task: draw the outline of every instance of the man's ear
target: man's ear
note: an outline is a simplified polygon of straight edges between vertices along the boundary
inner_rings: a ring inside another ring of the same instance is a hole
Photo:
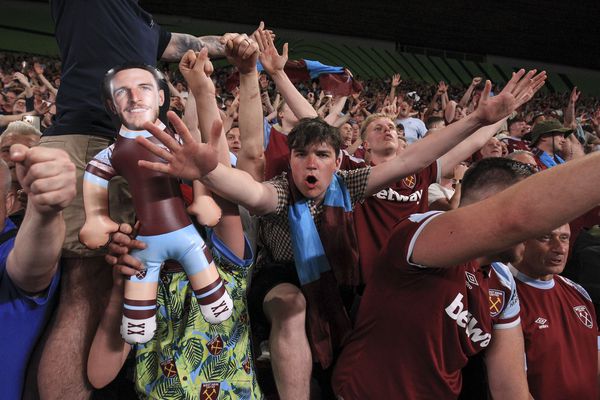
[[[8,192],[5,198],[5,204],[7,215],[12,209],[16,201],[16,192],[15,192],[11,190],[11,191]]]
[[[159,107],[160,107],[164,104],[165,98],[165,94],[163,89],[159,90]]]
[[[365,151],[369,151],[370,149],[370,145],[368,141],[364,140],[363,139],[362,145],[365,150]]]
[[[340,168],[343,157],[343,152],[340,148],[338,155],[336,159],[336,170],[339,170]]]

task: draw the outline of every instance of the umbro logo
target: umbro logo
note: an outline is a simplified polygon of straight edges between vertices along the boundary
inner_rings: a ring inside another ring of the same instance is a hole
[[[549,324],[548,326],[547,321],[548,323],[547,319],[540,317],[535,320],[536,325],[537,323],[538,325],[538,329],[542,329],[549,328]]]
[[[466,280],[466,284],[469,289],[472,289],[472,285],[479,286],[478,282],[475,275],[473,273],[466,271],[465,270]]]

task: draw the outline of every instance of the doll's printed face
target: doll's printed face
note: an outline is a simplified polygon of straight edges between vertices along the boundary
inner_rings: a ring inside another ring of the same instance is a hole
[[[111,87],[112,98],[115,110],[124,126],[131,130],[144,130],[143,126],[145,122],[155,122],[159,114],[159,109],[164,101],[164,92],[158,88],[156,81],[151,73],[143,69],[135,68],[120,71],[112,78]]]

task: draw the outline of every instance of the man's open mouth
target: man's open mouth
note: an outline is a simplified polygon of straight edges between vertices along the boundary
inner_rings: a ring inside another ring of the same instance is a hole
[[[563,262],[563,258],[561,257],[552,257],[550,260],[552,264],[557,265],[561,264]]]
[[[309,186],[312,187],[316,184],[318,180],[315,176],[310,175],[306,177],[306,181]]]

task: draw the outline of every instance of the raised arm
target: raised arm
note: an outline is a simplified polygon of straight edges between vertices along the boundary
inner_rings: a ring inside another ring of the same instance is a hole
[[[469,104],[471,97],[472,94],[476,86],[482,81],[482,77],[474,77],[471,83],[467,89],[463,96],[459,102],[458,105],[464,108]]]
[[[38,63],[34,63],[34,73],[35,71],[37,77],[42,84],[52,93],[56,95],[58,91],[47,79],[44,74],[44,68]]]
[[[272,184],[256,182],[247,172],[231,168],[219,163],[216,144],[219,139],[214,132],[207,144],[199,143],[193,139],[182,122],[175,113],[169,112],[167,116],[183,140],[182,146],[167,134],[151,124],[146,124],[145,128],[167,147],[170,151],[164,149],[141,137],[136,138],[137,142],[153,153],[164,159],[165,163],[153,163],[142,160],[138,162],[140,166],[186,179],[200,179],[210,190],[235,203],[243,206],[254,214],[260,215],[275,212],[277,204],[277,193]]]
[[[192,50],[196,52],[206,48],[210,56],[215,57],[222,57],[225,55],[224,50],[224,43],[221,42],[221,36],[208,36],[196,37],[190,34],[178,33],[172,33],[171,38],[161,57],[162,60],[172,62],[178,62],[188,50]]]
[[[372,194],[406,176],[419,171],[432,163],[472,133],[483,126],[496,123],[507,116],[522,104],[530,99],[537,90],[543,85],[545,78],[545,72],[540,73],[541,78],[534,77],[536,71],[531,71],[526,74],[524,70],[519,70],[497,96],[489,97],[491,82],[487,81],[479,103],[477,110],[466,117],[444,128],[433,132],[425,138],[414,143],[392,160],[378,165],[372,168],[366,190],[366,194]]]
[[[30,99],[33,95],[33,90],[28,78],[22,73],[20,72],[15,72],[14,77],[15,80],[16,78],[19,82],[24,88],[25,97]]]
[[[27,206],[24,219],[16,237],[14,247],[8,257],[6,270],[14,284],[26,292],[37,293],[47,289],[56,271],[62,245],[65,235],[65,225],[61,211],[69,204],[76,194],[75,183],[75,166],[63,150],[41,147],[28,148],[16,143],[10,150],[11,160],[15,162],[18,179],[28,197]]]
[[[433,114],[435,106],[438,104],[438,100],[440,100],[443,94],[440,90],[438,84],[438,88],[432,98],[429,105],[428,105],[426,110],[423,116],[423,120],[425,121]],[[441,81],[440,84],[442,83]]]
[[[575,116],[575,109],[576,103],[580,96],[581,92],[577,90],[577,86],[573,87],[573,88],[569,98],[569,101],[565,110],[564,117],[564,126],[573,129],[577,129],[577,122]]]
[[[415,244],[411,260],[417,264],[434,267],[448,267],[489,254],[494,254],[521,242],[526,239],[538,236],[570,221],[600,203],[600,185],[590,185],[590,182],[600,182],[600,154],[594,153],[536,174],[493,196],[477,203],[454,210],[435,218],[424,228]],[[431,251],[430,243],[436,243],[436,252]],[[562,190],[556,190],[556,182],[561,182]]]
[[[239,123],[241,146],[238,156],[236,168],[247,172],[256,180],[260,182],[264,179],[263,119],[263,114],[257,69],[256,65],[259,53],[258,44],[243,35],[231,38],[227,43],[226,50],[228,61],[237,67],[240,77],[239,110]]]
[[[165,75],[164,75],[166,79],[170,94],[171,97],[175,96],[176,97],[182,98],[182,96],[181,94],[175,87],[172,83],[167,74],[165,72]]]
[[[506,120],[506,118],[504,118],[499,121],[491,125],[485,126],[479,129],[469,137],[465,139],[444,155],[439,159],[440,167],[440,175],[444,177],[449,178],[453,176],[456,165],[465,160],[475,152],[483,147],[488,140],[495,135]]]
[[[195,97],[192,92],[191,94],[186,102],[182,120],[190,131],[196,140],[201,140],[202,137],[200,131]]]
[[[452,100],[448,102],[444,108],[444,118],[446,122],[446,124],[449,124],[453,122],[455,118],[456,109],[458,105],[455,101]]]
[[[504,123],[508,117],[504,117],[499,121],[493,124],[482,127],[447,153],[440,158],[441,175],[445,177],[451,177],[454,173],[454,168],[457,164],[466,159],[472,154],[483,147],[491,137],[495,135]],[[546,72],[541,72],[530,79],[535,93],[544,83],[546,76]]]
[[[265,70],[271,77],[275,83],[278,90],[294,114],[299,118],[312,118],[317,117],[317,113],[313,107],[303,95],[297,90],[284,71],[285,65],[288,59],[288,43],[284,44],[281,56],[275,47],[272,37],[268,32],[264,31],[259,35],[254,36],[259,39],[258,44],[261,52],[259,58],[262,65]]]
[[[441,109],[444,111],[449,101],[448,92],[448,84],[447,84],[443,81],[441,81],[438,86],[438,90],[441,90]]]
[[[391,82],[391,86],[390,90],[389,97],[390,102],[396,100],[396,92],[397,88],[400,84],[402,82],[400,73],[397,73],[392,76]]]
[[[222,38],[228,34],[221,36],[208,36],[196,37],[190,34],[176,33],[172,33],[171,38],[166,48],[161,57],[163,61],[179,62],[180,60],[188,50],[192,50],[198,52],[206,48],[211,58],[221,58],[225,56],[225,40]],[[264,30],[264,23],[261,21],[258,28],[252,35],[254,37],[259,30],[273,38],[273,32],[269,30]]]
[[[203,139],[208,142],[216,143],[219,164],[230,169],[229,153],[218,108],[214,94],[215,88],[210,75],[212,71],[212,65],[205,51],[195,54],[189,52],[180,64],[180,68],[193,90],[194,96],[198,95],[197,104],[198,117],[202,122]],[[216,233],[223,241],[238,257],[243,258],[245,247],[245,241],[238,206],[220,196],[213,196],[217,204],[222,211],[222,217],[214,228]],[[241,64],[240,75],[247,71],[248,65],[256,65],[258,48],[257,44],[245,35],[227,34],[224,38],[228,58],[234,54],[238,57]],[[202,189],[210,189],[206,184],[194,179],[194,191]],[[262,117],[260,99],[256,92],[259,114],[256,118],[260,127],[262,125]],[[240,115],[240,131],[247,120]],[[256,70],[254,66],[254,79],[257,79]],[[201,214],[203,210],[198,208],[197,212]],[[240,87],[240,97],[244,96]]]
[[[193,203],[187,208],[188,213],[194,215],[199,223],[204,226],[212,227],[216,225],[222,217],[222,211],[213,198],[209,190],[205,188],[203,184],[197,180],[192,181],[193,193]],[[182,120],[192,135],[196,140],[201,141],[202,137],[199,128],[196,101],[192,92],[186,102],[184,114]]]
[[[329,111],[329,114],[323,119],[328,123],[333,126],[340,126],[335,124],[339,118],[340,120],[340,115],[345,105],[347,100],[347,96],[341,96],[334,99]],[[349,120],[349,117],[345,118]]]

